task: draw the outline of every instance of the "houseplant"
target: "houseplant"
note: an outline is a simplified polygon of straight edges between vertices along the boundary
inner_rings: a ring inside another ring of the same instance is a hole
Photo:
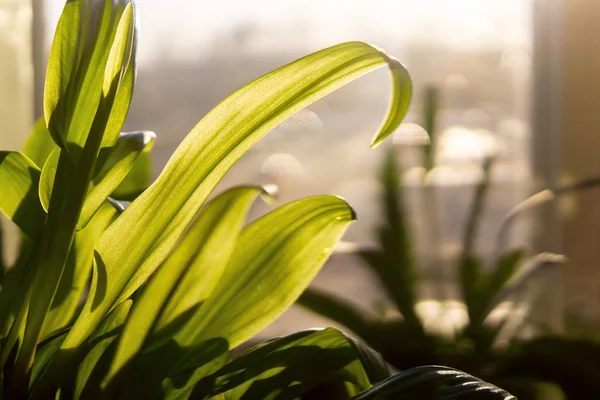
[[[394,91],[386,120],[372,141],[375,147],[398,126],[407,110],[411,92],[410,77],[400,63],[374,47],[356,41],[331,47],[279,68],[241,88],[206,115],[184,140],[156,181],[145,190],[134,172],[155,138],[153,132],[120,133],[132,97],[136,71],[136,37],[134,4],[128,2],[68,0],[57,27],[49,61],[44,98],[44,119],[36,125],[24,152],[0,152],[0,209],[22,230],[23,238],[17,262],[5,272],[0,293],[1,393],[6,398],[239,398],[385,398],[402,394],[409,399],[424,393],[435,398],[453,398],[474,394],[509,399],[508,393],[459,371],[440,367],[425,367],[391,376],[386,364],[376,352],[335,329],[307,331],[263,343],[230,361],[231,351],[266,326],[292,304],[320,268],[355,215],[345,200],[332,196],[314,196],[289,203],[245,226],[245,216],[257,197],[270,197],[261,187],[235,187],[205,202],[218,182],[243,153],[280,122],[317,99],[380,66],[390,67]],[[130,204],[112,196],[126,196],[123,181],[135,189]]]

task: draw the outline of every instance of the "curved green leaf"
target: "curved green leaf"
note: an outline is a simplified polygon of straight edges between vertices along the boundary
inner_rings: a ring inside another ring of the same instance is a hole
[[[56,148],[47,158],[45,163],[42,168],[39,183],[39,200],[45,212],[48,212],[51,197],[53,189],[61,151],[60,148]]]
[[[556,267],[564,265],[566,262],[566,257],[562,255],[550,253],[540,253],[530,258],[526,261],[519,265],[519,267],[512,275],[496,296],[494,300],[494,304],[497,304],[505,300],[512,295],[519,292],[530,279],[542,270]]]
[[[395,149],[391,148],[387,153],[381,173],[381,181],[384,189],[382,202],[383,202],[386,224],[379,231],[379,239],[381,247],[381,251],[373,253],[363,250],[360,254],[369,264],[377,274],[409,326],[417,332],[422,330],[422,324],[415,311],[415,307],[417,295],[415,290],[418,277],[413,247],[410,236],[407,216],[402,197],[402,184],[396,159]]]
[[[76,233],[72,248],[71,248],[65,269],[42,331],[42,338],[65,327],[71,323],[74,318],[91,275],[94,249],[97,240],[107,227],[115,220],[119,213],[111,204],[104,203],[100,208],[86,228]]]
[[[493,306],[493,301],[517,271],[520,262],[524,253],[522,250],[514,250],[506,253],[500,256],[497,261],[495,270],[490,275],[488,279],[488,286],[485,294],[487,297],[483,302],[488,310]]]
[[[111,196],[119,200],[132,201],[150,186],[153,177],[152,170],[152,159],[149,152],[143,152],[135,161],[131,169],[125,178],[113,192]]]
[[[95,176],[90,185],[81,213],[80,219],[78,223],[78,229],[83,229],[98,209],[106,200],[126,177],[133,167],[136,161],[141,155],[152,147],[156,137],[154,133],[149,131],[121,134],[114,147],[109,148],[109,153],[107,158],[101,165],[101,169]]]
[[[200,372],[226,352],[252,336],[274,320],[295,301],[326,260],[335,244],[354,217],[351,209],[343,200],[332,196],[316,196],[288,204],[255,221],[243,229],[231,258],[220,280],[209,297],[199,308],[191,309],[189,314],[174,330],[167,330],[168,336],[158,332],[158,337],[150,343],[138,365],[148,370],[136,375],[140,379],[158,371],[156,365],[150,371],[147,366],[160,362],[163,372],[154,378],[160,381],[174,379],[185,382],[183,393],[204,377]]]
[[[458,370],[440,366],[424,366],[410,369],[402,372],[381,382],[370,389],[352,398],[352,400],[388,399],[418,400],[423,399],[437,400],[454,399],[458,400],[465,399],[516,400],[516,398],[505,391],[491,384]]]
[[[408,74],[401,64],[375,48],[361,42],[350,42],[322,50],[283,67],[247,85],[230,96],[214,109],[197,125],[180,146],[157,181],[130,205],[123,214],[104,234],[98,246],[98,252],[106,268],[108,286],[100,290],[93,288],[87,303],[64,346],[76,346],[90,334],[105,314],[117,303],[129,297],[147,278],[165,258],[210,193],[226,172],[245,152],[274,127],[299,110],[338,88],[377,68],[387,65],[392,72],[394,87],[390,110],[382,127],[375,136],[374,146],[395,129],[405,115],[410,100],[411,84]]]
[[[158,330],[165,327],[186,312],[192,309],[208,297],[220,278],[230,257],[250,207],[263,189],[256,187],[240,187],[226,191],[209,202],[201,210],[199,216],[187,232],[178,246],[165,261],[151,280],[134,307],[121,336],[116,354],[107,377],[107,382],[139,351],[153,329]]]
[[[225,338],[233,349],[267,326],[295,301],[310,282],[331,253],[331,249],[341,237],[350,222],[354,220],[353,212],[346,202],[339,198],[331,196],[314,196],[287,204],[253,222],[243,229],[232,257],[218,285],[204,304],[181,330],[173,336],[184,348],[212,338]]]
[[[79,366],[75,381],[75,388],[74,399],[80,399],[85,390],[92,391],[96,396],[99,391],[101,380],[108,367],[106,360],[100,362],[104,354],[115,340],[119,337],[122,327],[126,320],[133,302],[129,300],[120,305],[108,315],[92,338],[90,349]],[[91,398],[89,394],[84,398]]]
[[[122,133],[113,147],[103,149],[99,156],[98,163],[98,170],[90,183],[81,212],[77,228],[79,230],[83,229],[98,209],[125,178],[141,155],[152,147],[156,137],[154,133],[149,131]],[[41,174],[40,185],[40,200],[44,210],[48,210],[60,153],[58,149],[49,156]]]
[[[137,68],[136,53],[137,49],[136,14],[134,3],[128,3],[120,17],[114,42],[111,47],[104,74],[103,91],[103,98],[111,99],[109,108],[100,107],[99,112],[107,111],[106,124],[102,140],[101,147],[112,147],[118,139],[121,130],[128,114],[135,84]],[[131,0],[119,0],[127,3]],[[116,91],[113,100],[112,91]]]
[[[275,339],[251,349],[199,383],[194,390],[192,397],[211,396],[223,394],[229,399],[246,399],[250,398],[263,399],[295,398],[328,381],[341,381],[352,385],[346,389],[350,392],[367,390],[371,385],[352,340],[334,328],[327,328],[323,330],[306,331]]]
[[[40,171],[33,161],[28,158],[25,154],[17,152],[0,151],[0,186],[2,190],[0,197],[0,210],[10,219],[31,239],[35,239],[39,234],[45,217],[45,213],[40,204],[37,194],[37,189],[40,178]]]
[[[381,355],[373,349],[362,342],[352,337],[347,336],[348,340],[352,345],[370,382],[375,383],[385,380],[390,376],[390,371],[388,365]]]
[[[50,154],[58,147],[52,138],[46,126],[46,122],[42,116],[35,124],[23,148],[23,153],[27,155],[38,167],[41,170]]]
[[[45,368],[51,363],[53,357],[60,348],[60,346],[65,338],[68,331],[68,329],[63,329],[63,330],[48,338],[47,338],[39,343],[36,353],[36,357],[33,365],[29,383],[30,389],[44,372]]]
[[[46,123],[55,142],[61,147],[68,150],[74,161],[78,159],[80,151],[84,146],[98,108],[106,79],[114,79],[116,67],[111,64],[107,66],[107,61],[121,61],[111,50],[117,51],[113,47],[118,28],[118,23],[126,9],[124,0],[112,1],[70,0],[65,6],[57,27],[49,58],[44,97],[44,111]],[[126,47],[117,40],[118,48]],[[125,34],[125,43],[132,42]]]
[[[89,76],[82,64],[95,60],[96,50],[100,53],[99,72],[100,80],[90,79],[92,85],[81,92],[85,84],[80,87],[69,86],[60,100],[53,98],[57,103],[53,111],[46,115],[49,129],[54,138],[59,137],[64,150],[61,150],[56,175],[56,183],[50,200],[48,216],[40,242],[40,249],[31,260],[35,268],[35,276],[29,289],[30,299],[29,309],[23,309],[22,314],[27,313],[25,331],[15,366],[11,386],[11,395],[17,397],[23,396],[26,390],[26,380],[33,362],[37,344],[46,318],[64,270],[72,244],[100,147],[106,142],[106,135],[111,113],[123,78],[133,52],[134,12],[131,3],[124,7],[111,1],[104,1],[103,13],[96,12],[97,2],[81,9],[85,13],[90,12],[91,19],[81,18],[87,22],[97,18],[97,24],[83,25],[79,42],[84,47],[78,48],[78,54],[83,54],[82,63],[77,66],[79,74],[69,84],[85,83]],[[105,74],[110,78],[111,84],[107,92],[101,91],[97,109],[88,107],[94,103],[94,96],[98,87],[102,90]],[[81,100],[81,93],[85,96],[84,110],[78,110],[77,105],[61,109],[60,106],[74,100]],[[64,124],[57,128],[57,120]],[[120,126],[110,126],[114,129],[120,130]],[[115,68],[122,72],[115,75]],[[98,29],[98,35],[91,34]],[[91,55],[87,51],[93,48]],[[111,54],[105,54],[109,48]]]

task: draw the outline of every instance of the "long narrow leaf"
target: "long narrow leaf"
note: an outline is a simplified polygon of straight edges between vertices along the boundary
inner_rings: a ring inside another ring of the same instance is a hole
[[[316,196],[297,201],[283,206],[255,221],[243,229],[232,257],[221,279],[211,295],[183,329],[175,334],[175,339],[184,347],[217,337],[226,339],[232,348],[247,340],[271,323],[296,300],[329,256],[334,245],[341,237],[350,222],[354,221],[354,214],[345,201],[333,196]]]
[[[46,117],[49,121],[48,126],[54,138],[52,121],[59,119],[68,123],[68,128],[58,135],[63,141],[56,173],[56,186],[63,187],[59,190],[54,188],[49,205],[48,216],[40,241],[40,247],[31,263],[36,266],[35,276],[29,288],[29,308],[21,313],[28,312],[22,344],[19,350],[9,393],[16,397],[23,396],[26,390],[26,380],[32,366],[36,347],[47,315],[60,281],[74,237],[89,183],[92,178],[97,157],[104,139],[110,117],[123,75],[127,70],[133,50],[134,14],[132,3],[125,6],[122,11],[114,10],[119,17],[117,25],[113,19],[112,1],[105,1],[103,22],[99,24],[100,34],[89,45],[93,46],[95,52],[99,47],[101,58],[105,56],[103,46],[110,49],[110,64],[100,63],[101,78],[106,75],[113,76],[115,67],[123,72],[112,79],[109,90],[101,92],[100,100],[95,111],[88,109],[84,112],[77,112],[77,106],[72,109],[77,119],[71,120],[57,107]],[[89,117],[79,118],[86,113],[91,113],[89,129],[79,130],[79,124]],[[71,100],[78,97],[80,93],[75,90],[73,92],[67,91],[67,99]],[[97,26],[87,26],[83,33],[90,34]],[[96,85],[93,85],[85,95],[93,96]],[[108,34],[107,42],[102,32],[105,27]],[[101,13],[94,13],[93,6],[91,16],[95,17]],[[113,57],[115,51],[123,57]],[[94,54],[84,60],[94,60]],[[73,120],[77,127],[71,130]],[[104,19],[109,20],[108,25],[104,25]],[[101,85],[105,80],[96,81]],[[81,77],[85,81],[88,75]],[[85,142],[83,149],[79,146]],[[80,52],[85,53],[84,47]]]
[[[0,210],[10,219],[31,239],[35,240],[39,234],[41,225],[44,220],[45,214],[40,204],[37,194],[37,188],[40,177],[40,172],[35,163],[22,153],[0,151],[0,185],[2,188],[2,193],[0,196]]]
[[[375,272],[402,314],[408,325],[415,333],[422,332],[421,322],[415,312],[417,273],[413,245],[410,238],[407,215],[402,194],[402,183],[400,178],[394,149],[390,149],[383,164],[381,180],[383,187],[383,196],[382,200],[386,222],[379,232],[381,251],[361,251],[359,254]]]
[[[343,200],[332,196],[315,196],[285,205],[255,221],[243,229],[232,256],[218,284],[205,302],[195,310],[166,342],[162,340],[150,349],[154,352],[139,363],[142,367],[161,361],[164,372],[163,379],[187,374],[186,387],[192,387],[202,376],[196,372],[228,350],[236,347],[272,322],[293,303],[313,278],[330,254],[333,247],[354,217],[352,210]],[[137,376],[141,377],[157,371],[153,369]]]
[[[23,148],[23,153],[27,155],[38,167],[41,170],[50,154],[58,147],[53,140],[46,126],[46,122],[42,116],[35,124],[27,139]]]
[[[248,351],[202,382],[197,386],[194,395],[201,395],[212,386],[211,396],[223,393],[229,399],[244,399],[248,398],[265,399],[296,398],[325,381],[340,379],[353,385],[360,391],[368,389],[371,385],[352,341],[341,332],[331,327],[323,330],[307,331],[276,339]]]
[[[94,248],[98,239],[107,227],[118,216],[118,212],[110,204],[105,203],[96,214],[88,226],[76,234],[63,275],[43,329],[42,338],[69,325],[73,320],[91,275]]]
[[[218,196],[207,204],[201,211],[199,216],[185,235],[182,241],[157,272],[134,307],[121,336],[116,354],[106,381],[110,380],[140,349],[153,328],[158,329],[165,326],[207,298],[218,281],[230,257],[250,206],[263,189],[255,187],[241,187],[232,189]]]
[[[90,334],[102,318],[115,304],[129,297],[147,278],[165,258],[212,190],[231,166],[256,142],[278,124],[299,110],[338,88],[377,68],[388,65],[392,72],[394,86],[391,107],[384,124],[375,136],[374,145],[394,131],[406,113],[411,95],[410,77],[400,63],[367,44],[352,42],[325,49],[283,67],[249,84],[226,99],[199,123],[180,146],[157,181],[128,207],[122,216],[104,234],[98,246],[98,252],[107,273],[106,287],[93,287],[88,302],[65,343],[65,347],[75,347]]]
[[[149,152],[144,152],[137,158],[128,174],[125,178],[113,192],[110,196],[116,199],[128,201],[132,201],[150,186],[153,178],[152,165],[152,159]]]
[[[418,400],[422,399],[439,400],[483,399],[496,400],[517,400],[514,396],[499,388],[463,372],[451,368],[439,366],[424,366],[410,369],[400,373],[376,385],[372,388],[351,399],[353,400],[388,399]]]
[[[118,307],[105,319],[92,339],[93,346],[84,358],[78,369],[75,381],[75,388],[74,399],[80,399],[85,390],[92,391],[96,397],[100,390],[100,384],[103,376],[108,368],[108,362],[100,362],[105,353],[111,345],[118,337],[129,313],[132,305],[132,301],[126,301]]]
[[[100,153],[98,163],[98,170],[89,186],[78,224],[78,230],[83,229],[100,206],[112,193],[126,177],[133,167],[137,159],[151,148],[156,137],[154,133],[149,131],[124,133],[123,132],[113,147],[106,148]],[[60,151],[56,149],[47,159],[41,174],[39,189],[40,200],[44,210],[48,210],[54,184]]]
[[[99,105],[105,78],[105,69],[117,30],[117,24],[126,8],[123,0],[113,1],[72,0],[66,4],[58,24],[49,59],[44,98],[44,112],[47,125],[54,140],[59,146],[68,150],[73,160],[77,161],[80,152],[83,148]]]
[[[91,183],[82,210],[78,225],[78,229],[83,229],[98,209],[126,177],[133,167],[137,159],[145,152],[149,151],[153,144],[156,137],[153,132],[146,131],[121,134],[114,147],[110,148],[110,153]]]

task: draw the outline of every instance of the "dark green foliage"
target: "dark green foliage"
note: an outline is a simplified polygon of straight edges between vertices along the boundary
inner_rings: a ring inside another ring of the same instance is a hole
[[[597,398],[600,391],[600,344],[592,341],[578,341],[565,337],[543,337],[529,341],[512,337],[508,344],[499,347],[498,338],[509,317],[494,323],[487,319],[499,303],[517,295],[531,277],[548,266],[555,267],[564,263],[564,257],[551,254],[542,254],[527,258],[521,249],[504,251],[511,224],[518,215],[562,195],[598,185],[599,179],[592,179],[538,193],[517,206],[506,216],[499,229],[498,252],[491,261],[489,269],[475,250],[475,243],[490,185],[490,177],[494,162],[493,158],[486,158],[483,163],[483,178],[475,188],[462,239],[462,250],[456,262],[456,279],[469,321],[451,337],[439,336],[426,330],[416,312],[419,268],[414,255],[414,245],[407,222],[409,213],[404,203],[400,176],[395,149],[390,149],[383,162],[380,180],[383,188],[381,207],[386,222],[378,229],[379,249],[360,250],[356,253],[375,274],[403,319],[385,319],[360,311],[343,300],[316,288],[308,288],[297,302],[304,307],[350,328],[380,353],[392,365],[400,370],[419,371],[419,366],[427,364],[446,365],[460,369],[510,390],[521,399],[544,399],[552,393],[563,393],[569,399]],[[435,145],[435,116],[438,102],[436,89],[429,88],[426,92],[423,119],[432,141]],[[436,233],[438,223],[435,202],[435,193],[428,187],[423,188],[427,211],[422,221]],[[378,385],[357,399],[376,398],[392,393],[395,382],[402,382],[401,374]],[[434,168],[432,150],[429,146],[425,152],[425,165],[427,170]],[[416,398],[425,398],[423,392],[417,392]]]

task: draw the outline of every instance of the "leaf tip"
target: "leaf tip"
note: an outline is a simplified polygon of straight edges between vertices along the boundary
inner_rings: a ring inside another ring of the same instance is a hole
[[[263,185],[260,187],[262,192],[261,194],[261,198],[268,204],[272,204],[276,199],[279,191],[279,187],[275,184],[270,183],[272,184],[267,184]]]
[[[349,221],[352,222],[356,220],[357,220],[357,214],[354,208],[349,204],[347,200],[340,196],[333,196],[335,197],[344,203],[349,213]],[[338,217],[338,219],[342,219],[342,217]]]
[[[385,139],[388,136],[384,136],[380,134],[377,134],[373,139],[370,145],[370,148],[373,149],[377,148]]]

